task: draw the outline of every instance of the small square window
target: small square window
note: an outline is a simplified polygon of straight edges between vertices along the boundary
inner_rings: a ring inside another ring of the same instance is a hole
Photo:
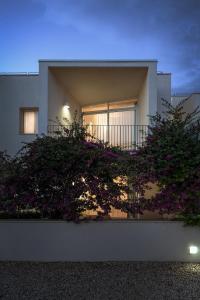
[[[37,134],[38,132],[38,108],[34,108],[36,107],[32,108],[20,108],[20,133],[23,134]]]

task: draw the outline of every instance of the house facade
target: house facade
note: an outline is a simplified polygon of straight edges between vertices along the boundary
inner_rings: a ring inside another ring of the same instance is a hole
[[[129,149],[135,144],[141,142],[145,129],[149,123],[149,115],[155,114],[155,112],[162,112],[161,102],[161,98],[171,101],[171,73],[157,73],[157,60],[111,61],[81,61],[39,60],[39,72],[36,74],[27,73],[21,74],[0,74],[0,151],[6,150],[8,154],[15,155],[21,147],[23,142],[28,142],[34,139],[37,135],[44,134],[53,134],[57,129],[56,119],[60,120],[64,125],[66,121],[72,122],[76,113],[80,116],[88,131],[99,139],[106,141],[113,145],[118,145],[125,149]]]

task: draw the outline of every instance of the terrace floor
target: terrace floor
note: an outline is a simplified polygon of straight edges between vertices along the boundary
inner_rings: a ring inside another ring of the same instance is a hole
[[[87,300],[112,299],[154,300],[160,300],[164,299],[169,300],[183,300],[200,299],[200,264],[188,263],[177,263],[173,262],[169,263],[133,262],[117,262],[95,263],[41,263],[19,262],[0,262],[0,299],[18,300],[27,299],[42,300],[83,299]]]

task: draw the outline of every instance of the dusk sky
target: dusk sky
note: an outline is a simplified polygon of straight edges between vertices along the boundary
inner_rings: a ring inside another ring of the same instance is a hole
[[[174,92],[200,92],[200,0],[81,0],[0,0],[0,72],[38,72],[38,59],[158,59],[158,71],[172,72],[172,86]]]

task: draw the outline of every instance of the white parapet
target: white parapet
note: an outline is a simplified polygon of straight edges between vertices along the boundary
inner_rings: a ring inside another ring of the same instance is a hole
[[[17,221],[4,220],[0,222],[0,260],[19,261],[177,261],[200,262],[200,254],[198,250],[200,247],[200,229],[192,227],[184,227],[182,222],[170,221],[106,221],[91,221],[78,224],[61,221]]]

